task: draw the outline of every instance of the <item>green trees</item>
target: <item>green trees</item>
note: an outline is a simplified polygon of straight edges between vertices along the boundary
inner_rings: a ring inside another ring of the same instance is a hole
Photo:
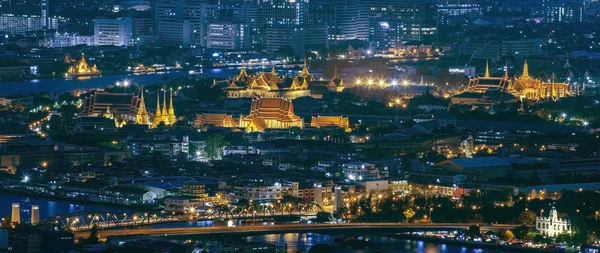
[[[514,237],[514,235],[512,231],[510,230],[503,230],[500,236],[501,239],[505,241],[512,241]]]
[[[221,157],[220,153],[222,148],[225,146],[231,145],[230,141],[225,140],[224,136],[219,134],[213,134],[215,135],[210,135],[207,139],[205,143],[204,151],[206,155],[207,158],[211,159],[215,159]]]
[[[524,210],[526,211],[521,212],[518,218],[519,223],[526,224],[532,224],[534,223],[536,218],[536,214],[533,212],[529,210]]]

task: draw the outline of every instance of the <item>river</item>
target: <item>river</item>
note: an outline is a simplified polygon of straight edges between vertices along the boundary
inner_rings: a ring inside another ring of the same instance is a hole
[[[32,205],[38,205],[40,209],[40,219],[42,220],[55,217],[58,215],[82,211],[96,211],[104,213],[107,212],[116,212],[120,213],[125,212],[132,212],[131,208],[121,207],[106,206],[98,204],[88,204],[72,203],[68,201],[60,200],[51,200],[51,199],[28,197],[4,193],[0,193],[0,217],[6,217],[11,215],[11,203],[20,203],[21,213],[21,222],[29,222],[31,216],[30,211]]]
[[[247,242],[259,242],[276,243],[280,246],[286,248],[286,253],[307,252],[313,246],[317,244],[328,244],[334,249],[336,253],[372,253],[376,252],[397,253],[440,253],[503,253],[507,251],[474,248],[455,245],[451,245],[425,242],[416,240],[411,240],[388,237],[369,237],[369,241],[376,243],[373,247],[359,248],[353,248],[335,243],[334,240],[336,236],[330,235],[310,233],[286,233],[284,234],[274,234],[246,237]]]
[[[174,79],[179,77],[196,76],[207,78],[226,78],[231,77],[239,73],[241,67],[229,67],[227,68],[221,68],[209,69],[197,72],[190,73],[189,71],[177,71],[137,74],[127,74],[103,76],[91,77],[83,77],[71,79],[56,78],[52,79],[35,79],[26,81],[0,82],[0,96],[12,94],[28,94],[36,92],[45,91],[52,93],[61,94],[65,92],[70,92],[76,89],[86,89],[103,88],[110,84],[113,85],[117,82],[121,82],[126,79],[131,83],[136,83],[140,85],[146,85],[161,82],[163,77],[167,76],[169,80]],[[279,74],[288,74],[295,71],[282,67],[278,71]],[[271,68],[261,67],[247,69],[250,71],[270,71]]]

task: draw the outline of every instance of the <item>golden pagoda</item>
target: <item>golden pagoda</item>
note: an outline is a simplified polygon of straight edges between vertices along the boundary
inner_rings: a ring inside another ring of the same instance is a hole
[[[149,124],[149,119],[145,104],[144,95],[144,89],[142,85],[141,90],[141,97],[137,114],[136,115],[136,124],[140,124],[147,125]]]
[[[153,128],[157,127],[160,123],[162,120],[162,118],[160,106],[160,95],[158,90],[157,92],[157,98],[156,109],[152,124]]]
[[[174,112],[174,108],[172,100],[172,89],[171,92],[171,100],[169,108],[167,110],[166,99],[166,90],[163,90],[163,101],[162,108],[161,110],[160,97],[160,91],[157,91],[157,103],[156,110],[152,123],[152,128],[156,128],[161,122],[165,125],[170,126],[174,124],[177,121]]]
[[[177,120],[174,112],[173,101],[173,91],[171,87],[170,92],[170,104],[168,110],[168,122],[172,123],[170,124],[173,125]]]
[[[166,86],[164,90],[163,88],[163,104],[161,112],[161,121],[166,125],[170,125],[169,122],[169,117],[167,108],[166,103]]]
[[[68,77],[87,76],[93,76],[100,75],[101,71],[99,70],[95,64],[91,67],[89,65],[85,59],[82,55],[79,61],[77,61],[73,60],[70,56],[71,55],[67,55],[64,60],[64,63],[69,64],[71,64],[70,65],[67,70],[66,76]]]

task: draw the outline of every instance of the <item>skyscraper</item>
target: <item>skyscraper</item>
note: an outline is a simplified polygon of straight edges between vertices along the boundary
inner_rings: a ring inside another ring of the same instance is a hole
[[[21,33],[46,29],[50,28],[51,23],[48,18],[49,9],[48,0],[0,0],[0,31],[12,33]]]
[[[155,11],[157,32],[158,38],[162,46],[204,46],[206,45],[207,24],[218,18],[218,13],[219,5],[208,3],[206,1],[192,0],[157,0]],[[189,44],[172,45],[172,41],[185,41],[188,39],[180,36],[189,36]],[[162,45],[164,41],[168,45]]]
[[[126,18],[98,18],[94,19],[94,44],[97,46],[104,46],[108,45],[119,46],[130,46],[132,42],[132,19],[128,17]]]
[[[295,25],[303,25],[308,22],[309,12],[309,0],[263,0],[261,4],[263,12],[263,18],[265,22],[268,26]]]

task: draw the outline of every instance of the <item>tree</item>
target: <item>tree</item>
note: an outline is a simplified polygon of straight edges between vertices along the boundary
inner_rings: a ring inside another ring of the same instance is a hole
[[[286,58],[293,58],[295,57],[295,53],[292,47],[288,45],[284,46],[283,46],[278,49],[277,52],[279,54],[283,57]]]
[[[97,244],[99,243],[99,239],[97,234],[98,232],[98,230],[97,225],[94,225],[91,230],[90,235],[87,239],[81,238],[79,240],[82,245],[90,245]]]
[[[315,246],[311,247],[308,253],[335,253],[335,250],[328,245],[326,244],[316,244]]]
[[[481,235],[481,230],[479,226],[477,225],[474,225],[470,226],[467,232],[467,236],[468,235],[472,237]]]
[[[330,221],[330,213],[326,212],[318,212],[316,215],[315,222],[325,222]]]
[[[526,210],[521,212],[518,218],[519,223],[526,224],[532,224],[535,222],[536,218],[536,214],[533,212],[529,210]]]
[[[514,235],[511,230],[503,230],[501,234],[501,239],[505,241],[512,241],[514,237]]]
[[[225,140],[223,135],[218,134],[214,134],[214,135],[209,136],[206,141],[204,151],[205,152],[207,157],[211,159],[213,159],[217,158],[221,156],[220,152],[223,147],[226,146],[231,145],[231,143]]]

